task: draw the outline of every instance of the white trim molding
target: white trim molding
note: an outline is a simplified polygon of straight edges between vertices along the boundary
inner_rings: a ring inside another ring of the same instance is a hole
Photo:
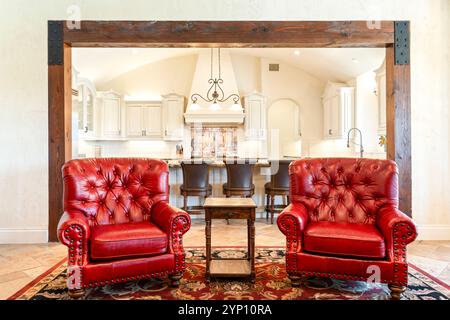
[[[417,225],[416,225],[418,233],[418,237],[417,240],[450,240],[450,224],[419,224]]]
[[[33,228],[0,228],[0,244],[14,244],[37,243],[48,243],[48,232],[47,228],[43,229]]]
[[[197,110],[192,110],[188,109],[186,113],[184,113],[185,122],[188,124],[201,123],[210,124],[208,123],[217,124],[243,124],[245,115],[243,110],[234,110],[224,109],[213,111],[203,109]]]

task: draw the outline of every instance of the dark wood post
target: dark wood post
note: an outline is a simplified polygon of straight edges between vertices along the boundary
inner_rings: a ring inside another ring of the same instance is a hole
[[[397,163],[399,170],[399,190],[400,210],[409,216],[412,216],[412,210],[411,147],[411,105],[410,72],[409,43],[409,22],[395,22],[394,45],[386,47],[386,92],[387,148],[387,158],[393,160]]]
[[[48,174],[49,178],[49,232],[48,237],[49,241],[57,241],[56,231],[58,222],[63,210],[63,183],[61,173],[62,165],[71,158],[72,135],[71,134],[71,47],[63,42],[63,21],[49,21],[48,26],[48,128],[49,166]]]

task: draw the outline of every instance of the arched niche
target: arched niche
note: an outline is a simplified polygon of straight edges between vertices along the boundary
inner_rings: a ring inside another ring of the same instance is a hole
[[[301,129],[301,108],[298,102],[291,98],[281,98],[272,102],[269,106],[267,111],[268,119],[268,150],[270,157],[274,158],[289,157],[297,157],[301,156],[301,138],[302,134]]]

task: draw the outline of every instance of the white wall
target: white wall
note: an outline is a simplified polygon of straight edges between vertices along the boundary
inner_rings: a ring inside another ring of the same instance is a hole
[[[112,90],[126,95],[139,97],[146,96],[152,97],[172,93],[176,93],[188,97],[190,91],[197,58],[197,54],[191,54],[162,60],[142,66],[121,75],[97,88],[97,90]]]
[[[89,20],[273,20],[371,20],[378,19],[391,20],[411,20],[412,140],[413,216],[420,229],[420,238],[450,239],[450,218],[449,123],[449,57],[450,19],[449,4],[448,0],[383,0],[362,2],[358,0],[335,1],[331,0],[278,1],[206,0],[191,1],[167,0],[144,0],[128,1],[125,6],[123,0],[103,0],[91,1],[71,0],[11,1],[1,0],[0,25],[2,36],[0,51],[0,108],[0,142],[2,149],[0,160],[0,242],[14,242],[45,241],[48,217],[47,138],[47,19],[66,19],[68,5],[80,4],[82,19]]]
[[[241,54],[231,53],[231,60],[233,67],[240,96],[242,96],[256,91],[261,93],[261,59],[254,56]]]

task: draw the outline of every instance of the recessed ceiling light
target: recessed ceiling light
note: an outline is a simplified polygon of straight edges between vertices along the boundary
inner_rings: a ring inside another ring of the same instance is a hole
[[[352,58],[352,61],[355,63],[359,63],[359,60],[355,58]]]
[[[299,50],[295,50],[294,53],[294,55],[298,55],[296,56],[300,55],[300,51]]]

